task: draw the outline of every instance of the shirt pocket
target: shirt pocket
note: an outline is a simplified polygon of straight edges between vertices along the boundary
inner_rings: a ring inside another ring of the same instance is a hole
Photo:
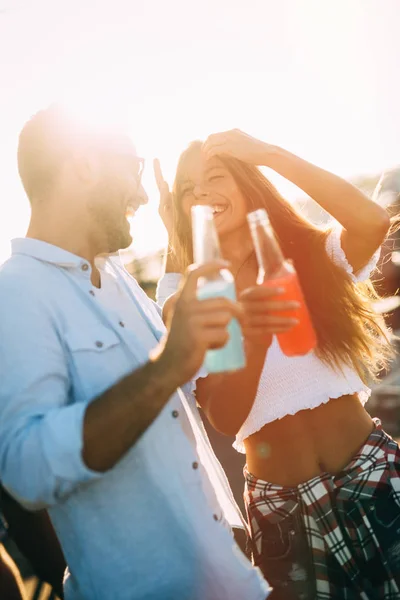
[[[112,329],[102,326],[97,326],[90,328],[86,327],[69,331],[64,338],[70,355],[73,386],[77,394],[83,393],[83,399],[91,399],[101,394],[134,368],[123,349],[123,345],[117,334]]]
[[[292,520],[290,516],[280,523],[270,523],[264,520],[260,525],[260,529],[262,533],[262,558],[267,561],[282,561],[289,558],[292,550],[293,541],[292,528],[291,524]]]

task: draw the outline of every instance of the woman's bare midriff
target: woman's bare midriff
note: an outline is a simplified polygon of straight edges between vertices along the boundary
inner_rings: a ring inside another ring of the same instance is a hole
[[[371,418],[359,401],[358,396],[354,395],[334,399],[314,409],[301,411],[292,416],[288,416],[265,425],[262,429],[249,437],[245,441],[248,471],[260,479],[282,486],[296,486],[324,472],[335,474],[341,471],[351,460],[369,436],[374,426]]]

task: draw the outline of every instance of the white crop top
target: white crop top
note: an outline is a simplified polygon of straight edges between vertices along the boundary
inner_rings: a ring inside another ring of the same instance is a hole
[[[268,423],[306,409],[312,409],[332,399],[345,395],[358,393],[361,403],[365,404],[372,391],[365,385],[353,369],[344,365],[340,371],[327,366],[312,352],[304,356],[296,357],[288,357],[283,354],[275,335],[266,357],[255,400],[250,413],[237,434],[234,446],[237,451],[245,453],[243,441]],[[355,274],[345,255],[340,243],[341,228],[334,228],[326,239],[326,250],[333,262],[347,271],[354,282],[366,281],[376,267],[380,254],[379,248],[367,265]],[[167,297],[177,290],[182,275],[174,273],[166,274],[159,282],[157,292],[158,303],[163,304]]]

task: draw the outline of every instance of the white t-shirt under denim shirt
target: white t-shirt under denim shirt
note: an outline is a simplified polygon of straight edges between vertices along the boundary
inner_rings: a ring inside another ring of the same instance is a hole
[[[275,335],[266,357],[255,400],[248,416],[237,434],[233,445],[237,451],[245,453],[243,441],[268,423],[306,409],[312,409],[334,398],[357,393],[361,402],[365,404],[372,392],[362,381],[357,373],[344,364],[341,371],[335,370],[322,362],[313,351],[304,356],[288,357],[282,352]],[[326,250],[333,262],[345,270],[356,283],[368,279],[377,264],[380,254],[379,248],[366,266],[355,274],[345,255],[340,243],[342,228],[334,227],[328,236],[326,242]],[[158,303],[162,305],[168,297],[177,290],[182,276],[175,273],[167,273],[159,281],[157,292]]]
[[[92,471],[84,463],[81,456],[83,419],[88,403],[148,360],[149,348],[154,348],[165,331],[158,309],[121,266],[108,259],[104,267],[114,273],[135,306],[129,318],[121,305],[114,309],[108,306],[106,296],[91,285],[90,266],[86,261],[59,248],[34,239],[20,239],[13,242],[12,256],[0,269],[0,481],[25,506],[32,509],[47,508],[63,549],[69,570],[65,585],[65,600],[219,600],[265,599],[269,587],[240,551],[220,518],[221,510],[206,492],[209,488],[195,445],[184,430],[186,397],[175,394],[137,442],[113,468],[104,473]]]

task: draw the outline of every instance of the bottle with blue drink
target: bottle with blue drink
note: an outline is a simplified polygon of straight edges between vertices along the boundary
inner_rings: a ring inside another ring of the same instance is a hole
[[[197,205],[192,208],[193,253],[196,264],[204,264],[221,259],[218,236],[214,225],[213,212],[211,206]],[[204,366],[209,373],[217,373],[238,370],[245,367],[245,357],[241,329],[237,319],[232,319],[228,326],[229,340],[223,348],[207,351]],[[220,297],[225,297],[236,302],[236,289],[233,275],[228,269],[221,269],[217,275],[199,279],[197,294],[198,300]]]

